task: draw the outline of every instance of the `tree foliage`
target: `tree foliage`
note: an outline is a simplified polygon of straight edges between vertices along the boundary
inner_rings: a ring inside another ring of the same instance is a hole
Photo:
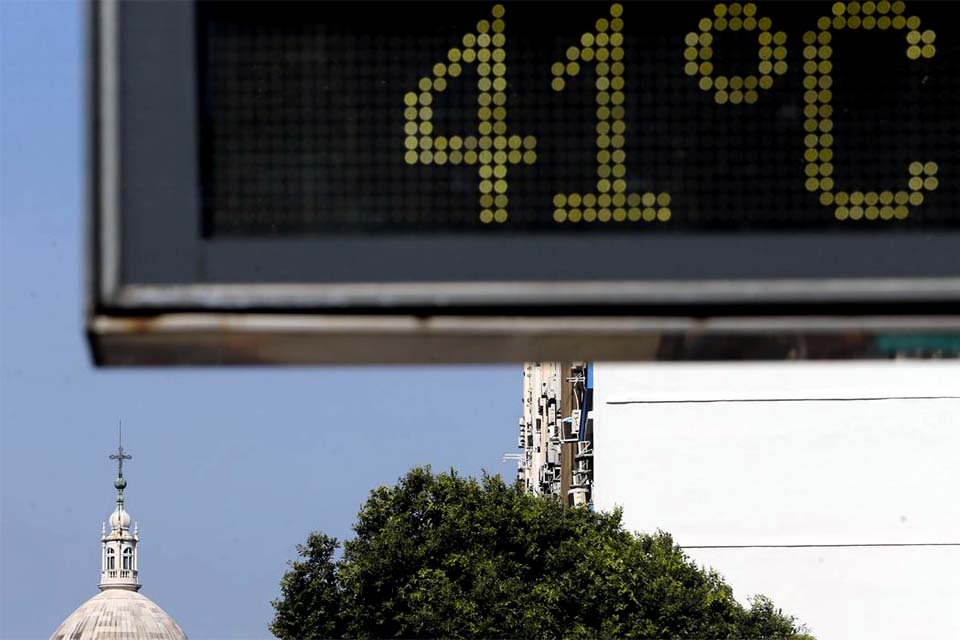
[[[345,543],[342,557],[336,559],[337,540],[316,532],[310,535],[281,581],[281,597],[273,602],[276,614],[270,628],[277,638],[303,640],[333,637],[487,637],[786,638],[809,638],[792,617],[781,614],[767,598],[757,597],[749,608],[741,606],[716,571],[702,569],[686,557],[667,534],[635,535],[623,529],[620,513],[596,513],[584,508],[564,509],[554,501],[526,494],[496,477],[466,479],[452,472],[434,476],[428,468],[415,468],[394,486],[374,489],[353,526],[357,537]]]

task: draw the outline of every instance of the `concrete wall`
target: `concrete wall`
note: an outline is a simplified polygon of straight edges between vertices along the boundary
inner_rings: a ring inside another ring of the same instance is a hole
[[[880,365],[659,365],[595,364],[595,503],[599,510],[622,506],[628,529],[670,531],[679,545],[831,545],[960,543],[960,399],[871,401],[851,399],[884,396],[960,395],[960,367],[951,363],[895,363]],[[689,549],[689,556],[722,572],[742,600],[761,592],[806,623],[819,638],[960,638],[960,546],[874,546],[782,548]],[[764,400],[759,402],[648,403],[655,400]],[[776,402],[772,399],[820,398],[812,402]]]

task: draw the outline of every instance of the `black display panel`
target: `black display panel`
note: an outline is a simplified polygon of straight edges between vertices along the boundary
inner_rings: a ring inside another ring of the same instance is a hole
[[[313,236],[361,232],[388,235],[426,232],[623,234],[723,230],[829,230],[885,232],[959,226],[960,75],[950,2],[781,2],[737,3],[629,2],[392,2],[200,3],[197,9],[199,149],[204,226],[207,236]]]

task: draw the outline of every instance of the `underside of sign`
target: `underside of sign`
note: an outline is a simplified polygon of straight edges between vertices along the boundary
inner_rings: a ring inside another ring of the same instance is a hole
[[[101,0],[91,10],[91,163],[89,336],[96,362],[106,365],[166,364],[496,362],[527,360],[678,360],[957,357],[960,344],[960,49],[947,2],[562,2],[510,2],[138,3]]]

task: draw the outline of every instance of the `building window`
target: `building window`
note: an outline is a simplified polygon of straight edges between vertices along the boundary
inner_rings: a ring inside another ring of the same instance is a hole
[[[107,570],[111,571],[115,570],[115,550],[112,548],[107,548]]]
[[[124,548],[122,555],[122,567],[124,570],[128,570],[132,569],[132,560],[133,550],[130,548]]]

